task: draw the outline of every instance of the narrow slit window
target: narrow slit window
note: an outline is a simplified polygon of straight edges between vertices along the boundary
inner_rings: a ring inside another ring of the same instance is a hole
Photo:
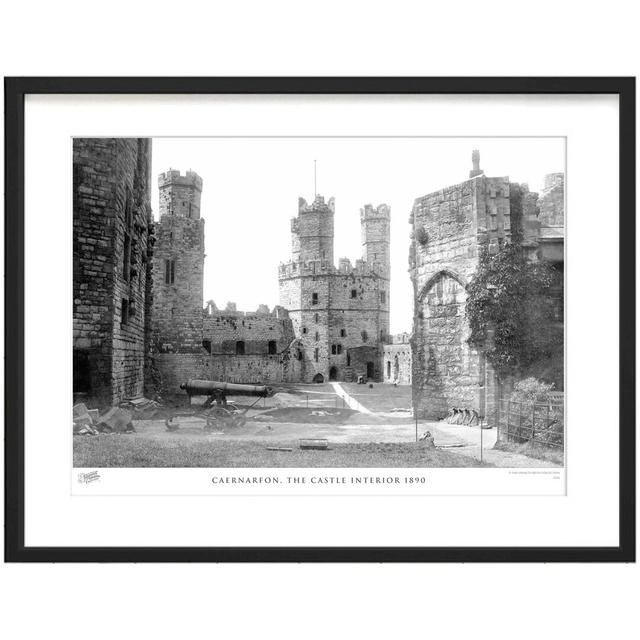
[[[174,284],[175,280],[175,260],[165,260],[165,284]]]
[[[128,324],[129,318],[129,302],[127,298],[122,298],[121,303],[121,324],[124,325]]]

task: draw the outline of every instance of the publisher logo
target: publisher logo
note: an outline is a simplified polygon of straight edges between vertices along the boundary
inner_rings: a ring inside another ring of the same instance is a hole
[[[100,480],[100,476],[98,471],[87,472],[78,474],[78,482],[86,484]]]

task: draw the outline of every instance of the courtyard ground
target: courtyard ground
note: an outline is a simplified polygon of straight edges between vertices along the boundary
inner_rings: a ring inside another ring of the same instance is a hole
[[[203,431],[204,421],[196,417],[180,417],[178,431],[168,431],[164,421],[171,409],[150,420],[134,421],[135,433],[74,437],[74,467],[381,467],[466,467],[470,466],[537,467],[560,466],[552,461],[535,459],[517,452],[494,449],[496,430],[421,421],[416,427],[411,411],[411,387],[377,384],[373,386],[341,383],[317,385],[278,385],[273,397],[256,399],[241,397],[229,397],[242,410],[246,409],[247,422],[244,426],[215,429],[209,433]],[[323,438],[329,441],[329,450],[300,450],[298,441],[303,438]],[[428,431],[434,438],[435,448],[430,448],[422,441],[416,442],[416,437]],[[352,399],[360,404],[367,413],[349,409]],[[293,451],[269,451],[267,447],[291,448]],[[480,460],[480,441],[482,435],[482,464]]]

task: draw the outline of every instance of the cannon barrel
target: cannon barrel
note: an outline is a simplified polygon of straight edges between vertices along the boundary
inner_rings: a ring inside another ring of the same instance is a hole
[[[255,385],[232,383],[217,381],[192,379],[180,385],[180,388],[186,391],[189,396],[196,395],[205,395],[210,396],[217,392],[221,392],[228,395],[255,396],[267,397],[272,394],[272,389],[264,385]]]

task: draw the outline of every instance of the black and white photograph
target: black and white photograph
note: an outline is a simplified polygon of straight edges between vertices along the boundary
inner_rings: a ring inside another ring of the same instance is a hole
[[[565,182],[565,139],[561,137],[268,137],[121,138],[73,138],[73,465],[82,483],[91,469],[112,467],[289,468],[563,468],[565,449],[564,398],[564,308]]]
[[[24,366],[15,352],[7,366],[26,377],[7,377],[9,408],[22,431],[8,432],[10,472],[25,488],[9,496],[24,528],[10,530],[28,557],[310,561],[545,559],[628,557],[630,455],[628,427],[630,363],[620,344],[633,339],[619,319],[628,316],[630,268],[629,200],[628,119],[625,81],[541,79],[464,81],[353,79],[229,79],[205,80],[14,80],[17,97],[23,94],[24,142],[17,136],[9,184],[24,182],[24,194],[8,189],[12,210],[24,213],[24,237],[17,217],[8,265],[25,267],[13,284],[7,335],[25,336]],[[49,340],[42,354],[44,317]],[[594,177],[608,197],[597,196]]]

